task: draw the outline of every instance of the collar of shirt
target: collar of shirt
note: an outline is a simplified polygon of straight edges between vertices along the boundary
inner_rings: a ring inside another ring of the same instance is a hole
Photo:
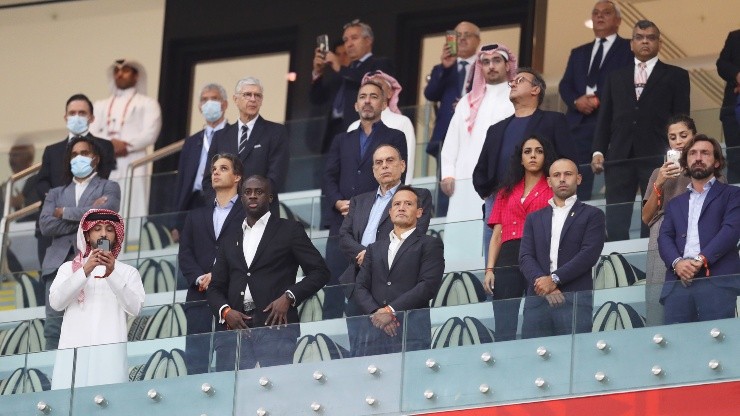
[[[245,124],[241,119],[238,119],[238,134],[240,138],[241,136],[242,126],[246,125],[249,128],[248,133],[248,137],[250,137],[257,119],[260,118],[258,114],[256,117]]]
[[[563,207],[557,206],[554,201],[554,197],[548,200],[548,204],[554,209],[566,210],[570,210],[575,203],[577,199],[577,195],[572,195],[572,196],[566,199]]]
[[[406,240],[411,233],[417,228],[415,227],[403,233],[402,233],[400,238],[395,234],[394,230],[391,230],[389,234],[391,244],[395,243],[399,244]]]
[[[260,226],[265,227],[270,217],[270,211],[266,213],[259,219],[255,222],[254,226],[249,226],[246,217],[244,220],[242,226],[243,231],[250,230],[258,226]]]
[[[616,32],[613,34],[605,37],[606,40],[603,45],[604,45],[604,54],[606,54],[606,50],[613,44],[617,36]],[[597,49],[601,38],[596,37],[598,38],[595,38],[595,43],[594,45]]]
[[[378,121],[372,124],[371,131],[369,135],[365,133],[364,129],[361,124],[358,127],[359,132],[360,136],[363,140],[372,136],[377,127],[382,121],[383,120],[378,120]]]
[[[71,142],[72,139],[79,136],[80,137],[84,137],[88,135],[89,133],[89,129],[84,132],[80,134],[74,134],[70,132],[68,132],[68,142]]]
[[[214,208],[219,208],[223,209],[228,208],[230,209],[235,204],[239,197],[239,196],[240,195],[236,194],[228,201],[224,207],[222,207],[218,204],[218,200],[214,197]],[[246,225],[246,221],[245,219],[245,223]]]
[[[658,60],[657,56],[645,62],[646,64],[646,70],[648,77],[649,77]],[[635,73],[639,70],[638,66],[642,61],[638,60],[640,59],[635,58],[634,60],[635,66]]]
[[[204,128],[204,130],[208,137],[212,137],[213,133],[220,130],[224,128],[227,121],[224,119],[223,121],[214,127],[211,127],[211,126],[207,124]]]
[[[362,63],[366,61],[368,58],[372,56],[372,52],[369,52],[363,56],[359,59],[356,61]]]
[[[695,194],[699,194],[707,192],[713,185],[716,181],[716,177],[712,177],[710,180],[703,185],[703,190],[701,193],[695,190],[692,183],[690,182],[687,186],[687,190],[692,193]]]
[[[387,191],[385,195],[382,194],[381,187],[379,186],[377,191],[376,194],[376,200],[379,196],[381,198],[385,197],[387,198],[390,194],[391,198],[394,195],[398,188],[401,184],[400,180],[399,183]]]
[[[473,55],[467,58],[462,58],[458,57],[457,60],[458,69],[461,61],[466,61],[468,65],[466,65],[466,69],[470,68],[474,65],[476,60],[477,54],[473,54]]]
[[[75,177],[73,180],[76,185],[87,185],[97,174],[97,172],[95,170],[92,174],[83,180],[77,180],[79,179]]]
[[[116,97],[128,97],[134,95],[136,91],[136,86],[125,89],[116,89],[115,94]]]

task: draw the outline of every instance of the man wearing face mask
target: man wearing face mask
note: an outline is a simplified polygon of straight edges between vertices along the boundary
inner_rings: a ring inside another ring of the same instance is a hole
[[[207,157],[214,133],[227,125],[225,118],[225,111],[228,106],[226,91],[220,84],[210,83],[203,87],[201,91],[199,109],[206,122],[204,128],[186,139],[179,160],[173,211],[181,212],[172,231],[173,238],[177,241],[185,218],[184,211],[188,211],[205,206],[202,182],[208,159]]]
[[[97,166],[97,176],[107,179],[116,165],[113,146],[111,142],[94,136],[89,132],[89,126],[95,118],[93,114],[93,105],[89,98],[83,94],[78,93],[71,96],[66,102],[64,119],[66,123],[68,133],[65,138],[58,142],[48,146],[44,149],[41,168],[37,176],[36,192],[39,199],[43,202],[50,189],[68,184],[71,179],[65,174],[69,169],[69,164],[65,163],[64,157],[67,152],[69,143],[76,137],[87,137],[94,141],[100,150],[100,160]],[[51,242],[51,238],[42,236],[37,222],[36,236],[38,240],[39,260],[43,262],[44,255]]]
[[[49,302],[49,290],[59,267],[66,261],[71,260],[75,253],[76,243],[76,232],[83,215],[91,208],[99,208],[118,211],[120,203],[120,188],[117,183],[100,177],[96,171],[100,158],[100,151],[94,139],[87,137],[77,137],[70,142],[64,159],[67,167],[65,174],[67,184],[53,188],[47,193],[40,216],[39,223],[42,235],[53,239],[42,262],[42,278],[46,286],[46,319],[44,323],[44,332],[47,350],[56,349],[58,344],[62,318],[62,313],[51,308]]]

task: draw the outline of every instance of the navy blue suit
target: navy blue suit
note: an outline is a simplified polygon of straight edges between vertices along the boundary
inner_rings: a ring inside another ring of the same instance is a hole
[[[522,338],[568,334],[572,332],[573,313],[576,314],[576,332],[589,332],[591,328],[592,310],[592,292],[593,288],[592,269],[598,260],[605,243],[605,214],[599,209],[577,200],[567,215],[561,234],[558,253],[558,262],[556,270],[550,273],[550,249],[551,245],[553,208],[548,206],[527,216],[521,243],[519,256],[520,270],[528,282],[527,295],[524,305]],[[551,308],[544,297],[537,296],[534,290],[534,282],[538,277],[556,274],[560,280],[559,288],[564,294],[566,301],[562,306]]]
[[[399,247],[392,264],[388,264],[388,253],[390,241],[387,237],[369,245],[357,279],[355,294],[356,301],[365,315],[370,315],[380,308],[390,306],[398,315],[400,324],[407,323],[404,342],[402,344],[402,326],[395,337],[389,337],[385,332],[374,327],[367,316],[353,318],[364,323],[358,351],[354,355],[359,356],[400,352],[403,344],[405,351],[429,349],[431,337],[431,326],[429,312],[429,302],[436,294],[441,284],[445,266],[443,243],[440,239],[424,234],[417,227]]]
[[[187,215],[179,242],[178,263],[181,271],[187,283],[187,289],[185,311],[187,318],[187,335],[198,334],[211,332],[213,316],[206,302],[206,292],[200,292],[196,283],[198,277],[210,272],[216,258],[219,245],[229,233],[240,232],[240,227],[245,217],[245,212],[241,202],[238,198],[223,223],[220,234],[216,237],[213,222],[213,205],[190,211]],[[203,373],[207,372],[209,360],[209,339],[204,336],[187,336],[186,341],[186,362],[189,374]]]
[[[577,144],[579,171],[584,178],[578,189],[578,198],[582,200],[590,199],[593,182],[593,173],[588,165],[592,158],[592,146],[598,113],[598,108],[589,115],[585,115],[578,111],[574,103],[576,99],[586,94],[587,80],[591,62],[591,56],[595,41],[573,48],[570,54],[565,72],[559,84],[559,92],[561,97],[568,109],[566,115],[573,137]],[[617,35],[613,43],[603,58],[599,68],[596,86],[596,97],[601,96],[608,75],[611,71],[633,65],[634,57],[630,47],[630,41]]]
[[[495,191],[503,178],[497,177],[497,164],[502,151],[511,154],[514,149],[502,149],[503,137],[510,122],[515,116],[513,115],[489,127],[479,159],[473,172],[473,184],[476,191],[482,199],[485,199]],[[565,116],[561,113],[537,109],[533,114],[526,128],[524,136],[526,138],[536,134],[550,140],[553,144],[558,155],[576,161],[577,150],[571,137]]]
[[[616,70],[610,74],[602,92],[601,103],[592,151],[599,151],[604,154],[606,163],[604,169],[606,188],[607,216],[607,234],[610,241],[629,240],[629,228],[636,188],[644,195],[652,171],[663,162],[663,155],[669,147],[666,132],[666,123],[672,115],[690,113],[690,87],[688,71],[657,60],[638,101],[635,94],[634,79],[635,65]],[[647,237],[647,227],[643,227],[643,235]]]
[[[287,174],[289,159],[289,138],[287,130],[284,125],[265,120],[262,116],[258,116],[243,153],[239,156],[244,166],[244,179],[252,175],[261,175],[270,179],[274,195],[270,210],[273,215],[279,216],[279,207],[278,194],[282,189]],[[208,155],[208,162],[212,159],[214,155],[226,153],[238,155],[238,143],[241,133],[237,122],[214,133]],[[211,173],[210,164],[207,164],[203,179],[203,193],[206,201],[211,200],[216,196],[211,185]]]
[[[185,139],[180,155],[178,166],[173,210],[178,212],[185,211],[190,209],[194,183],[199,165],[201,153],[203,149],[203,138],[206,130],[202,130]],[[205,205],[205,200],[201,195],[200,207]],[[210,171],[210,160],[206,160],[206,166]]]
[[[703,203],[698,221],[698,226],[701,254],[707,258],[709,269],[709,279],[694,280],[690,286],[684,287],[672,270],[672,264],[675,259],[684,257],[684,250],[687,238],[689,203],[690,191],[675,197],[667,204],[658,240],[660,255],[667,268],[665,281],[661,295],[661,301],[665,307],[665,324],[720,319],[734,317],[735,300],[740,290],[740,282],[737,275],[740,271],[740,258],[738,254],[737,244],[740,237],[740,188],[716,181],[709,190]],[[706,269],[702,268],[696,278],[706,277]],[[735,273],[735,277],[725,277]]]

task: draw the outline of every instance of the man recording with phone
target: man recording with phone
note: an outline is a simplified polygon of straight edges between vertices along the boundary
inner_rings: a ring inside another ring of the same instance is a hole
[[[372,51],[374,38],[372,28],[367,24],[356,19],[344,25],[342,38],[347,55],[350,61],[349,65],[343,66],[336,54],[328,50],[329,46],[328,36],[322,35],[318,37],[313,61],[312,84],[309,97],[312,104],[321,105],[327,102],[331,102],[332,106],[324,136],[324,140],[327,145],[321,147],[328,150],[328,145],[333,137],[338,133],[345,132],[351,123],[359,118],[354,106],[363,76],[369,72],[379,70],[392,75],[394,71],[392,62],[387,58],[374,56]]]

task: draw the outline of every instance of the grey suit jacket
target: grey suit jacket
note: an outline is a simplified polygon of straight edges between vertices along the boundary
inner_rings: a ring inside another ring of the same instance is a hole
[[[99,197],[107,196],[107,202],[95,208],[103,208],[118,211],[120,204],[120,186],[115,182],[96,176],[91,179],[89,184],[80,197],[79,203],[75,203],[75,185],[73,180],[69,185],[52,188],[46,196],[39,220],[39,224],[42,235],[53,237],[52,243],[45,255],[42,267],[42,276],[50,273],[57,269],[66,259],[71,249],[76,249],[76,235],[81,218],[89,209],[93,208],[93,204]],[[64,212],[62,218],[57,218],[53,214],[56,207],[64,207]]]

